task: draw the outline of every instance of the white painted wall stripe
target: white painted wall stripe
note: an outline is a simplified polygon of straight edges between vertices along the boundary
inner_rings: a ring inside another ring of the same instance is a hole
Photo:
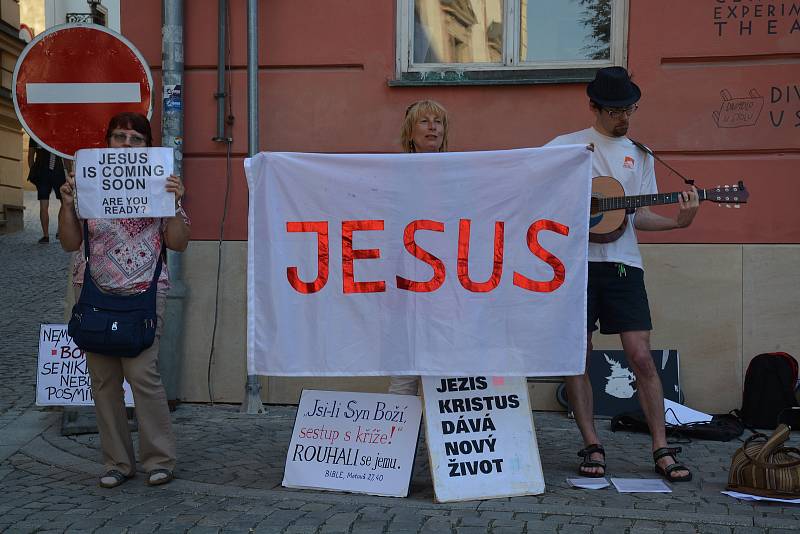
[[[117,103],[141,103],[140,83],[27,83],[26,88],[28,104]]]

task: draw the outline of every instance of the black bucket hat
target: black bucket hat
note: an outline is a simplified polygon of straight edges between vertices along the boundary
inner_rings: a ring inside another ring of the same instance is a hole
[[[622,108],[630,106],[637,102],[641,96],[641,92],[638,86],[632,82],[628,73],[625,68],[617,66],[603,68],[598,70],[593,81],[589,83],[586,90],[587,94],[591,100],[604,107],[615,107]]]

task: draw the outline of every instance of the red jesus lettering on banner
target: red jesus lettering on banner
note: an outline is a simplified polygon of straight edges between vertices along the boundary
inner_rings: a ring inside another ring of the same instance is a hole
[[[444,283],[446,275],[446,269],[444,263],[437,257],[425,250],[416,243],[415,238],[415,234],[417,230],[426,230],[440,232],[444,232],[444,224],[438,221],[424,220],[416,220],[407,225],[404,232],[404,245],[407,251],[415,257],[428,264],[433,270],[433,277],[429,280],[425,282],[413,281],[397,275],[396,279],[397,287],[401,289],[417,292],[432,292],[438,289]]]
[[[533,254],[547,263],[553,268],[554,274],[554,278],[547,282],[535,281],[515,272],[513,278],[515,285],[531,291],[542,292],[552,292],[562,285],[565,279],[565,268],[562,262],[554,255],[539,245],[538,240],[538,233],[542,230],[548,230],[565,236],[569,235],[569,228],[562,224],[549,220],[537,220],[529,228],[527,234],[527,241],[529,248]]]
[[[470,237],[471,221],[468,219],[461,219],[459,225],[458,257],[457,266],[458,279],[463,287],[468,290],[474,292],[490,292],[499,285],[503,267],[504,237],[504,227],[503,222],[499,221],[495,222],[493,269],[490,277],[487,281],[480,283],[472,281],[469,275],[469,259]]]
[[[299,292],[308,294],[317,292],[323,288],[327,282],[328,276],[329,255],[328,240],[328,224],[325,220],[320,222],[287,222],[287,232],[316,232],[318,235],[318,274],[316,280],[310,283],[304,282],[300,279],[297,273],[297,267],[287,267],[287,277],[290,284],[293,288]]]
[[[353,233],[357,231],[384,231],[384,220],[355,220],[342,222],[342,268],[343,294],[386,292],[386,281],[356,281],[354,277],[354,260],[380,259],[380,249],[353,249]],[[538,235],[543,229],[567,236],[570,228],[553,220],[542,219],[533,222],[528,229],[526,239],[528,247],[532,254],[553,268],[553,277],[548,281],[532,280],[517,272],[513,273],[513,285],[529,291],[546,293],[555,291],[563,284],[566,274],[563,262],[539,244]],[[408,224],[404,231],[404,247],[413,256],[428,264],[435,272],[429,281],[416,281],[396,276],[396,288],[416,292],[434,292],[445,282],[446,268],[443,261],[418,245],[415,240],[416,230],[444,232],[445,226],[443,222],[429,220],[415,220]],[[475,283],[469,276],[468,268],[471,219],[461,219],[459,225],[457,275],[462,286],[469,291],[478,293],[492,291],[499,285],[503,270],[504,238],[504,224],[500,221],[495,222],[495,229],[493,253],[493,270],[489,280]],[[317,256],[317,278],[310,283],[300,279],[297,266],[287,266],[287,278],[290,285],[299,293],[310,294],[320,291],[327,283],[329,271],[328,221],[286,222],[287,232],[317,232],[318,249]]]
[[[380,249],[353,249],[352,235],[354,231],[384,231],[384,220],[362,220],[360,221],[342,221],[342,262],[343,290],[344,294],[353,293],[365,293],[384,292],[386,288],[385,281],[356,282],[354,278],[354,259],[380,259]]]

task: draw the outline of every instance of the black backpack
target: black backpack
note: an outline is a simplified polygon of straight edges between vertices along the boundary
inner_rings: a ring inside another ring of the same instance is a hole
[[[740,413],[743,423],[749,427],[764,429],[775,429],[782,414],[799,405],[794,392],[798,376],[798,362],[789,354],[782,352],[758,354],[749,364],[744,379],[742,407]]]

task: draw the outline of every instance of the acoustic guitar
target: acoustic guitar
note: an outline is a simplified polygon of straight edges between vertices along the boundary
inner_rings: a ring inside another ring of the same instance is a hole
[[[624,233],[627,222],[626,214],[640,207],[654,205],[660,205],[678,203],[681,192],[663,193],[633,196],[625,196],[623,187],[614,177],[604,176],[597,176],[592,181],[592,194],[590,210],[589,232],[589,241],[595,243],[608,243],[617,239]],[[697,189],[700,202],[706,200],[738,208],[740,204],[746,203],[749,195],[742,181],[735,185],[725,185],[710,189]]]

